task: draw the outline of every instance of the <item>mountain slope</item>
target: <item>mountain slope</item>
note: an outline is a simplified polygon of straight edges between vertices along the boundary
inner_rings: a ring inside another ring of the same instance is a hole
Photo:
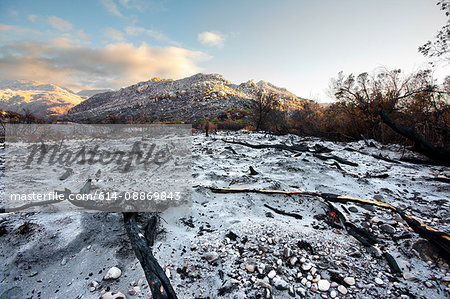
[[[4,80],[0,82],[0,109],[2,110],[22,113],[30,113],[38,117],[47,117],[66,113],[68,109],[80,103],[83,99],[69,90],[52,84],[49,84],[36,81],[22,80]]]
[[[168,121],[177,119],[191,121],[201,117],[210,118],[217,117],[231,109],[244,109],[248,106],[249,100],[254,99],[259,90],[278,93],[285,109],[299,108],[304,100],[297,97],[286,90],[262,81],[257,84],[251,81],[236,85],[227,80],[223,76],[216,74],[199,74],[179,80],[169,80],[156,78],[127,87],[114,92],[107,92],[95,95],[69,110],[69,118],[80,121],[87,120],[93,121],[102,120],[111,115],[124,119],[162,121]]]

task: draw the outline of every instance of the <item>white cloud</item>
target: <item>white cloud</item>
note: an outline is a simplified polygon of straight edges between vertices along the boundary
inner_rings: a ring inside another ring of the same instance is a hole
[[[118,7],[114,1],[115,0],[100,0],[101,4],[106,8],[109,13],[116,16],[123,17],[123,16]]]
[[[72,30],[73,26],[71,23],[61,18],[54,16],[50,16],[47,20],[50,25],[54,28],[60,31],[68,31]]]
[[[119,42],[124,42],[125,40],[125,38],[124,33],[116,29],[112,28],[107,28],[104,32],[104,34],[109,40]]]
[[[144,27],[127,26],[125,29],[126,34],[132,36],[143,34],[147,35],[157,40],[166,41],[170,40],[163,34],[157,31],[143,28]]]
[[[109,44],[102,48],[90,48],[72,45],[68,39],[60,38],[47,43],[40,43],[29,41],[25,41],[18,43],[13,43],[0,47],[0,79],[32,79],[57,84],[75,90],[89,88],[117,88],[130,85],[156,76],[175,79],[184,77],[202,71],[196,63],[210,58],[205,53],[177,47],[154,48],[144,43],[139,47],[126,43]]]
[[[38,15],[32,14],[30,15],[27,16],[27,17],[30,22],[35,22],[38,17]]]
[[[225,37],[219,33],[209,32],[203,32],[199,34],[198,35],[198,40],[203,44],[209,46],[214,46],[220,48],[224,46]]]

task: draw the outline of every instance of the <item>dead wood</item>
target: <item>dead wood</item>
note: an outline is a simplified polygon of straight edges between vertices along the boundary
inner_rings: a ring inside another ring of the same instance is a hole
[[[408,215],[401,210],[389,204],[377,201],[333,194],[329,193],[308,192],[296,191],[267,190],[249,189],[238,189],[216,188],[210,188],[213,192],[220,193],[250,193],[273,194],[296,195],[305,195],[319,197],[330,202],[338,202],[342,203],[351,202],[361,204],[367,204],[387,209],[398,213],[413,230],[421,236],[429,241],[439,248],[447,259],[450,257],[450,237],[447,233],[439,231],[428,226],[409,215]]]
[[[157,217],[153,215],[148,223],[144,234],[138,226],[136,219],[137,213],[132,213],[128,212],[123,214],[124,224],[129,238],[136,256],[141,264],[145,274],[147,281],[152,293],[153,298],[158,299],[166,298],[169,299],[173,299],[177,298],[176,294],[163,270],[155,258],[152,253],[151,247],[153,244],[157,222]]]
[[[314,157],[318,158],[322,160],[327,160],[332,159],[337,161],[343,164],[349,165],[352,166],[358,166],[358,164],[347,160],[342,158],[335,155],[332,155],[326,156],[318,154],[314,154]]]
[[[249,167],[250,175],[258,175],[259,173],[251,166]]]
[[[303,152],[308,152],[310,151],[308,147],[303,145],[292,145],[292,146],[281,144],[252,144],[245,142],[237,141],[225,140],[226,139],[222,140],[226,143],[235,144],[257,149],[273,148],[275,149],[286,150],[294,153]]]
[[[296,218],[297,219],[303,219],[303,216],[300,215],[295,213],[289,212],[284,211],[270,206],[266,204],[263,205],[267,208],[268,208],[278,214],[279,214]]]
[[[430,143],[421,135],[412,129],[401,125],[396,122],[384,111],[380,111],[380,115],[383,122],[393,129],[396,132],[410,140],[414,143],[414,150],[435,161],[437,161],[446,165],[450,165],[450,149],[444,148],[436,147]]]

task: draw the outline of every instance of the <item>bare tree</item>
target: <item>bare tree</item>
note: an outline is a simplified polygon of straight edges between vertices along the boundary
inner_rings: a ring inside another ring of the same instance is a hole
[[[280,102],[279,97],[276,93],[270,92],[265,92],[260,90],[256,96],[256,99],[252,102],[250,106],[252,112],[251,117],[253,123],[257,131],[267,129],[270,119],[273,115],[280,107]]]

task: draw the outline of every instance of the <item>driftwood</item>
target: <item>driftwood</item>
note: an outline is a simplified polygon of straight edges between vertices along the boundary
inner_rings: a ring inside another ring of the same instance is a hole
[[[123,213],[123,217],[126,230],[136,256],[141,264],[145,274],[148,283],[152,293],[153,298],[157,299],[164,298],[173,299],[177,298],[176,294],[163,270],[153,255],[151,248],[153,244],[155,230],[157,225],[157,216],[152,216],[146,227],[146,231],[143,233],[141,229],[137,226],[136,217],[137,213]]]
[[[295,213],[289,212],[284,211],[270,206],[266,204],[264,204],[265,207],[275,212],[275,213],[283,215],[292,217],[298,219],[303,219],[303,216],[300,215]]]
[[[433,160],[444,164],[446,165],[450,165],[450,150],[446,148],[442,148],[436,147],[430,143],[421,135],[412,129],[404,126],[400,125],[396,122],[384,111],[380,111],[380,115],[383,122],[393,129],[396,132],[410,140],[414,142],[414,148],[416,151]]]
[[[412,216],[408,215],[398,208],[386,203],[371,200],[339,195],[328,193],[293,191],[269,190],[247,189],[210,188],[213,192],[220,193],[250,193],[273,194],[296,195],[305,195],[319,197],[329,202],[338,202],[343,203],[350,202],[362,204],[367,204],[376,206],[390,210],[399,214],[412,229],[421,236],[426,239],[439,248],[447,259],[450,257],[450,237],[447,233],[438,231],[430,227],[419,221]]]

